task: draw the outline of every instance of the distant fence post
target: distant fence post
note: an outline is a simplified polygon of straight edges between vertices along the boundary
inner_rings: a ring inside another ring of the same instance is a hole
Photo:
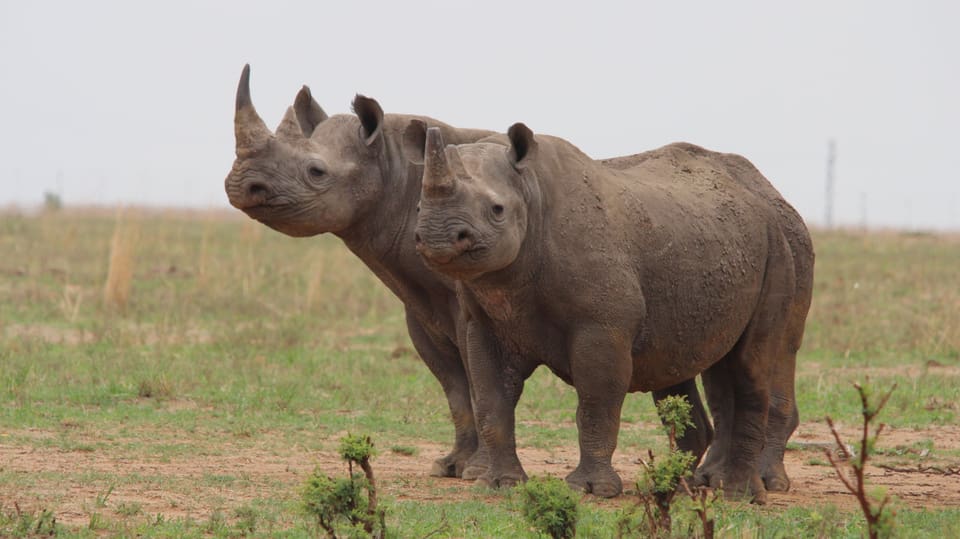
[[[827,229],[833,229],[834,190],[834,167],[836,152],[836,146],[834,138],[828,141],[828,148],[826,172],[825,205],[825,225]]]

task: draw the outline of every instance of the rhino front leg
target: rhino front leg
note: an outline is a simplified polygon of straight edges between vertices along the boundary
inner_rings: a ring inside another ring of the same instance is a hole
[[[431,475],[442,477],[461,477],[468,462],[478,450],[478,439],[467,374],[458,349],[443,336],[435,336],[427,332],[419,321],[412,317],[408,312],[406,316],[408,331],[414,346],[424,362],[440,383],[447,399],[455,430],[454,446],[449,454],[433,462]]]
[[[511,361],[505,361],[499,343],[489,330],[476,321],[470,321],[467,326],[468,365],[473,386],[475,412],[481,443],[490,457],[487,470],[477,477],[477,483],[495,488],[512,486],[527,479],[516,451],[515,428],[515,407],[521,395],[525,378],[530,374]]]
[[[628,389],[632,370],[632,361],[628,345],[610,340],[610,331],[606,329],[578,331],[571,341],[570,357],[571,373],[578,397],[577,421],[580,450],[580,461],[577,468],[565,479],[572,487],[602,497],[618,496],[623,491],[622,480],[612,466],[612,456],[616,448],[620,422],[621,408]]]

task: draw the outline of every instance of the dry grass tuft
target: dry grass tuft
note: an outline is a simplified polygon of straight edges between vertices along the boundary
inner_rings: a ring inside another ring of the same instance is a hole
[[[210,263],[209,259],[210,255],[210,238],[212,226],[212,214],[208,214],[203,219],[203,225],[199,253],[197,259],[197,271],[196,280],[198,284],[203,285],[207,284],[210,271]]]
[[[68,321],[72,323],[75,322],[78,316],[83,297],[83,288],[79,286],[69,284],[65,284],[62,296],[61,296],[59,305],[61,312]]]
[[[323,294],[324,282],[325,258],[324,253],[318,251],[314,257],[313,263],[310,265],[309,272],[307,276],[307,287],[303,309],[305,313],[312,313],[322,298]]]
[[[140,233],[139,221],[135,217],[131,219],[125,219],[122,210],[117,213],[110,251],[107,277],[105,282],[103,295],[104,303],[109,307],[125,310],[129,302],[133,279],[133,274],[135,262],[135,253]]]
[[[262,254],[258,247],[263,231],[263,226],[252,220],[246,220],[241,228],[240,243],[244,250],[243,275],[240,282],[242,292],[244,297],[249,297],[259,292],[261,282],[264,276],[264,265],[261,260]]]

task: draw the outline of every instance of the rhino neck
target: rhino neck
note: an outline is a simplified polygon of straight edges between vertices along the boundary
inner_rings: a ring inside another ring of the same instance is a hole
[[[380,163],[383,195],[359,217],[354,225],[337,233],[345,244],[401,301],[409,313],[426,325],[454,339],[455,335],[453,306],[455,295],[454,281],[428,271],[416,251],[413,231],[416,225],[416,207],[419,201],[423,167],[411,164],[404,158],[400,144],[402,130],[407,125],[395,126],[392,121],[384,130],[384,150]]]
[[[410,260],[416,260],[415,245],[412,238],[415,224],[415,208],[419,198],[420,182],[417,173],[423,172],[407,165],[393,130],[384,129],[384,150],[380,156],[379,167],[382,184],[382,196],[359,216],[353,225],[336,233],[351,251],[356,255],[389,287],[406,303],[404,291],[407,287],[402,283],[403,277],[410,274]]]

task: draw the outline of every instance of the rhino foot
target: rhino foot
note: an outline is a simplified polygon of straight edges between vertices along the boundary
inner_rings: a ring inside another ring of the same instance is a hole
[[[463,469],[461,477],[465,480],[475,480],[487,472],[490,466],[489,459],[489,453],[483,447],[470,457],[466,462]]]
[[[470,455],[464,454],[464,452],[453,452],[448,455],[434,461],[431,468],[430,475],[436,477],[461,477]]]
[[[579,467],[566,477],[566,481],[573,489],[607,498],[618,496],[623,490],[623,485],[620,477],[610,465],[599,469],[584,470]]]
[[[518,473],[514,471],[501,473],[494,473],[489,470],[477,478],[475,484],[495,489],[502,488],[511,488],[522,482],[527,481],[527,474],[521,469]]]
[[[461,477],[465,480],[475,480],[485,474],[488,469],[487,465],[474,464],[468,463],[464,469]]]
[[[764,505],[767,501],[767,489],[758,474],[748,474],[746,478],[741,480],[731,479],[736,474],[730,473],[724,473],[719,466],[707,466],[698,468],[693,478],[692,487],[708,487],[712,489],[721,489],[725,498],[731,500],[745,501],[760,505]]]
[[[767,492],[762,481],[757,473],[746,480],[737,482],[733,481],[727,482],[717,486],[722,488],[724,499],[742,501],[764,506],[767,502]]]
[[[449,461],[445,458],[441,458],[434,461],[431,467],[430,475],[436,477],[457,477],[456,470],[456,463]]]
[[[723,475],[721,466],[715,465],[705,465],[696,469],[690,484],[694,487],[703,487],[718,488],[723,481]]]
[[[762,474],[763,482],[767,491],[776,492],[787,492],[790,487],[790,481],[788,476],[782,463],[769,466]]]

